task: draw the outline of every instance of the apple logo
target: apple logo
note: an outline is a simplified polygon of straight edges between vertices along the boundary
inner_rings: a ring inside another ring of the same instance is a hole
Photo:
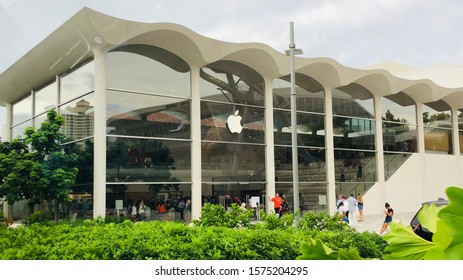
[[[230,115],[227,119],[226,125],[231,133],[239,133],[241,132],[243,128],[241,124],[241,121],[242,117],[237,114],[239,114],[239,110],[238,110],[233,114],[235,115]]]

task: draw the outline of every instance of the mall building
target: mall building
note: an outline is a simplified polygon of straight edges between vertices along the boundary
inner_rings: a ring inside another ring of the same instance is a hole
[[[274,207],[266,198],[280,192],[293,202],[293,169],[298,168],[299,201],[302,211],[320,211],[335,212],[337,195],[364,194],[365,214],[381,213],[385,202],[389,202],[396,212],[414,212],[425,201],[444,197],[447,186],[463,186],[463,67],[447,63],[420,68],[389,62],[361,69],[346,67],[329,58],[295,58],[298,162],[292,163],[292,136],[290,98],[290,59],[284,52],[259,43],[230,43],[204,37],[183,26],[170,23],[142,23],[115,18],[84,7],[4,72],[0,75],[0,105],[7,108],[7,123],[4,141],[23,136],[24,129],[29,126],[39,127],[49,109],[56,109],[67,120],[62,130],[68,139],[62,145],[70,145],[81,153],[78,180],[71,190],[72,197],[91,200],[94,218],[108,215],[131,201],[143,199],[151,208],[163,200],[191,199],[192,205],[192,218],[199,218],[202,203],[213,200],[221,203],[229,197],[247,201],[257,199],[270,212]]]

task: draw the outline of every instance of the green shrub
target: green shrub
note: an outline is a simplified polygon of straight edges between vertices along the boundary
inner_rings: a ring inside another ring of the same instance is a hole
[[[36,223],[45,223],[49,222],[52,218],[52,213],[47,211],[35,211],[35,212],[24,218],[23,223],[26,225],[30,225]]]
[[[228,210],[219,204],[212,204],[206,203],[203,207],[201,212],[201,216],[199,220],[193,220],[194,225],[199,226],[207,227],[211,226],[215,226],[231,228],[236,228],[249,227],[251,222],[252,217],[255,215],[253,210],[242,209],[236,204],[232,204]]]
[[[324,212],[320,213],[316,213],[312,211],[310,212],[306,212],[300,219],[298,223],[298,227],[304,230],[327,231],[343,231],[351,228],[346,222],[341,222],[338,215],[331,216]]]

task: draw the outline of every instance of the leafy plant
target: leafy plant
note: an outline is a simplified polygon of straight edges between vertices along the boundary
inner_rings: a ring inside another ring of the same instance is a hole
[[[230,209],[225,209],[222,205],[206,203],[203,207],[201,212],[201,216],[199,220],[193,220],[194,225],[201,226],[215,226],[231,228],[236,228],[249,227],[250,225],[251,219],[254,215],[254,211],[250,210],[242,209],[236,204],[231,204]]]
[[[52,215],[50,212],[46,211],[35,211],[35,212],[24,218],[23,223],[26,225],[30,225],[36,223],[45,223],[52,219]]]
[[[440,260],[445,259],[449,260],[454,259],[463,260],[463,189],[451,186],[445,190],[450,202],[447,206],[436,207],[435,205],[425,205],[417,218],[421,221],[422,226],[434,232],[432,242],[423,239],[415,234],[410,227],[405,227],[401,224],[395,223],[390,223],[391,231],[383,237],[389,242],[389,246],[386,250],[391,253],[386,259]]]
[[[301,254],[295,259],[300,260],[358,260],[362,259],[359,254],[358,250],[353,248],[349,249],[350,250],[340,249],[339,251],[335,251],[328,247],[321,241],[317,239],[310,238],[309,242],[304,242],[301,246]]]

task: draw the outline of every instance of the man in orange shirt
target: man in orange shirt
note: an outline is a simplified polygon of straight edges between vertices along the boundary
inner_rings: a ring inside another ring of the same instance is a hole
[[[274,210],[276,215],[280,216],[279,214],[282,202],[283,202],[283,200],[280,196],[278,192],[276,192],[275,197],[271,198],[269,196],[269,201],[273,201],[274,205]]]

